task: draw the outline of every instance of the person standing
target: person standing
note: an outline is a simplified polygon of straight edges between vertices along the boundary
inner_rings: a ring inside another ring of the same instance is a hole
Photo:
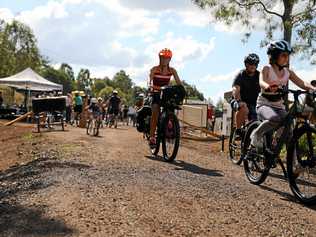
[[[72,112],[73,103],[72,94],[70,93],[68,93],[66,99],[66,122],[69,123],[71,122],[71,118]]]
[[[83,102],[82,97],[78,94],[80,93],[76,93],[75,95],[74,102],[74,108],[75,118],[77,125],[79,124],[80,116],[82,112],[83,108]]]

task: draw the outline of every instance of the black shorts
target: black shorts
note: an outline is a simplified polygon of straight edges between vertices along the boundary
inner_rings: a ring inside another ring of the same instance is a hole
[[[257,116],[256,105],[248,104],[247,103],[248,112],[249,110],[248,117],[249,121],[256,120],[257,120]],[[238,111],[240,109],[239,104],[240,103],[234,100],[231,102],[231,106],[233,110],[234,111]]]
[[[256,105],[247,104],[248,110],[249,110],[248,117],[249,121],[256,120],[257,120],[257,116]]]
[[[82,113],[83,106],[81,105],[76,105],[74,108],[74,112],[78,113]]]
[[[161,96],[160,92],[155,92],[151,95],[152,99],[152,105],[156,104],[159,105],[160,105],[161,99],[160,95]]]
[[[108,112],[110,115],[115,115],[116,117],[119,113],[119,109],[111,108],[110,108]]]

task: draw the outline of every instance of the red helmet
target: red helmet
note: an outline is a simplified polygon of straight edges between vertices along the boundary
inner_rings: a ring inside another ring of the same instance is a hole
[[[161,57],[168,58],[172,58],[172,51],[169,49],[166,48],[164,49],[159,52],[159,56]]]

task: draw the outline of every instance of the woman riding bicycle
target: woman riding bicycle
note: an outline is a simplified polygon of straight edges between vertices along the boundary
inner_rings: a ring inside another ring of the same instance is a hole
[[[257,129],[255,129],[251,136],[251,145],[258,150],[263,150],[263,135],[271,131],[282,121],[283,121],[287,114],[282,96],[279,92],[280,89],[288,85],[289,80],[304,90],[316,90],[313,86],[299,78],[293,71],[289,69],[289,57],[292,52],[292,49],[288,42],[281,40],[270,43],[268,47],[267,53],[269,56],[270,65],[264,67],[261,74],[260,81],[261,92],[257,101],[257,110],[258,118],[263,121]]]
[[[153,67],[150,72],[150,88],[152,100],[152,113],[150,131],[150,137],[149,144],[152,149],[156,146],[156,140],[155,135],[160,109],[160,97],[161,87],[169,85],[171,77],[173,76],[177,84],[178,85],[182,85],[181,81],[176,70],[169,65],[172,57],[172,51],[169,49],[164,49],[159,52],[159,58],[160,62],[158,66]]]

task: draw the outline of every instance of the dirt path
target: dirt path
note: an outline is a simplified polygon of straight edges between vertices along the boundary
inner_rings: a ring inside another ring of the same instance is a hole
[[[241,167],[233,166],[227,159],[225,154],[218,153],[219,146],[183,140],[177,162],[170,164],[150,157],[146,145],[139,134],[133,128],[107,129],[101,131],[102,138],[87,137],[84,130],[71,128],[69,132],[54,132],[43,135],[42,140],[34,145],[33,161],[24,165],[16,166],[0,173],[0,236],[209,236],[316,236],[316,213],[314,209],[304,207],[294,201],[287,183],[276,174],[268,179],[262,187],[254,186],[246,181]]]

